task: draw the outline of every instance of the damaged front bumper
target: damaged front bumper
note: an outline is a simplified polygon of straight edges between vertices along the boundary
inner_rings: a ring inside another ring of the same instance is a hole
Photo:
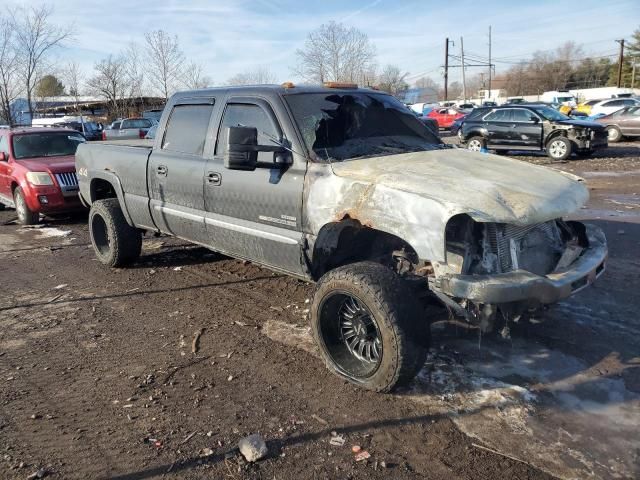
[[[585,225],[589,246],[570,266],[543,276],[520,270],[498,274],[476,275],[451,274],[440,277],[435,283],[436,290],[449,297],[468,300],[478,304],[492,304],[496,305],[517,302],[550,304],[570,296],[591,284],[604,272],[608,253],[605,235],[602,230],[593,225]]]

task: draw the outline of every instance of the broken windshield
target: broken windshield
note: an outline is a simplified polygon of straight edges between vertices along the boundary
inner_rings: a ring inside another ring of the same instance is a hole
[[[444,148],[440,139],[427,127],[403,104],[391,96],[378,93],[359,92],[349,93],[311,93],[287,95],[286,99],[291,109],[309,151],[314,153],[317,159],[328,161],[339,161],[357,158],[387,155]]]

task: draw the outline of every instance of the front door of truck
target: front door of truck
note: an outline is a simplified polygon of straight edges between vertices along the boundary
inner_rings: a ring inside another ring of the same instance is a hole
[[[213,248],[231,255],[251,260],[296,274],[302,274],[304,270],[301,259],[302,231],[302,198],[304,177],[306,170],[306,158],[293,153],[293,164],[284,169],[278,168],[257,168],[253,171],[232,170],[224,167],[228,127],[233,126],[257,127],[259,144],[275,145],[274,140],[286,139],[291,142],[293,151],[303,151],[288,120],[287,113],[280,104],[274,108],[267,100],[241,97],[229,97],[226,102],[218,130],[214,157],[207,161],[204,179],[205,205],[207,211],[206,224]],[[273,162],[274,153],[259,152],[258,162]]]
[[[157,141],[148,163],[148,183],[150,194],[150,207],[153,219],[157,227],[164,232],[198,243],[207,243],[207,234],[205,224],[205,213],[203,193],[203,177],[206,163],[205,156],[211,136],[209,126],[214,107],[214,99],[199,98],[193,103],[181,103],[173,106],[161,139]]]

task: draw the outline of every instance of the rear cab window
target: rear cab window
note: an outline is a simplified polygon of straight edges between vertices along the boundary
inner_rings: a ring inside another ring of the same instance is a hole
[[[124,129],[147,128],[151,128],[151,121],[146,119],[133,119],[129,120],[123,120],[121,128]]]
[[[212,113],[214,108],[213,104],[186,104],[174,106],[169,117],[162,141],[161,149],[163,150],[192,155],[202,156]]]

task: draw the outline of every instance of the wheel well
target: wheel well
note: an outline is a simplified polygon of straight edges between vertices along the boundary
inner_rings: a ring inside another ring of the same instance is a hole
[[[102,179],[92,179],[90,186],[90,190],[91,204],[95,201],[110,198],[117,198],[116,192],[112,184],[106,180]]]
[[[348,264],[368,260],[383,264],[400,273],[411,271],[419,262],[418,256],[414,249],[406,242],[397,236],[372,228],[364,226],[356,220],[346,219],[341,221],[328,224],[323,227],[315,240],[311,265],[313,278],[317,280],[325,273],[335,268]]]
[[[564,130],[556,130],[552,132],[551,132],[547,138],[545,142],[545,146],[548,145],[551,140],[559,136],[563,136],[567,139],[567,132]]]

